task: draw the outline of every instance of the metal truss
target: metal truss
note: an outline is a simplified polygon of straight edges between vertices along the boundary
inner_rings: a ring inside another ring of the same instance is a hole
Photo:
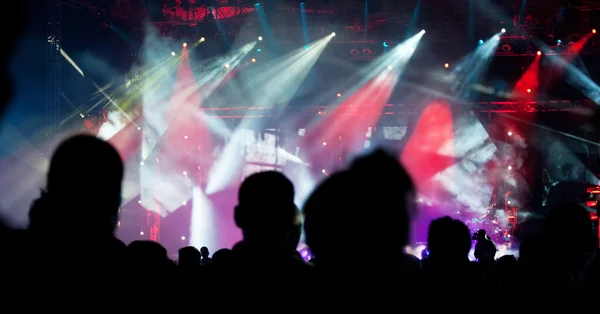
[[[247,14],[254,11],[254,6],[241,5],[237,4],[238,5],[209,7],[201,6],[185,8],[180,6],[169,8],[163,8],[163,14],[166,20],[167,21],[162,22],[155,23],[161,25],[168,24],[186,24],[212,20],[217,19],[221,22],[225,22],[237,20],[236,18]]]
[[[571,101],[567,100],[554,100],[552,101],[528,101],[518,102],[514,101],[492,102],[464,103],[454,103],[453,106],[469,108],[475,112],[492,113],[544,112],[579,112],[589,110],[592,101],[586,100]],[[386,116],[419,114],[424,109],[424,105],[408,104],[388,104],[382,110],[364,111],[348,110],[352,106],[312,106],[304,107],[300,106],[290,107],[283,113],[292,115],[297,114],[308,116],[326,116],[330,115],[334,112],[340,116],[357,116],[382,115]],[[258,118],[270,118],[279,117],[280,113],[273,107],[233,106],[235,107],[205,108],[200,109],[209,117],[227,119]]]
[[[46,84],[45,117],[46,137],[52,136],[58,131],[61,99],[61,52],[60,54],[61,45],[62,2],[55,0],[47,0],[47,39],[48,43],[46,47]]]
[[[132,0],[114,0],[110,8],[110,14],[112,18],[116,18],[122,20],[129,20],[133,18],[134,10],[132,6]],[[94,0],[56,0],[66,6],[77,8],[87,8],[95,11],[103,9],[99,7]]]

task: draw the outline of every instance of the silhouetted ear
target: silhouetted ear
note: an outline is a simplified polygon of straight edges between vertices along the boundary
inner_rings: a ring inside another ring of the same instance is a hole
[[[234,219],[236,226],[237,226],[241,229],[243,229],[244,224],[245,226],[245,221],[243,213],[243,210],[240,205],[237,205],[234,209]]]

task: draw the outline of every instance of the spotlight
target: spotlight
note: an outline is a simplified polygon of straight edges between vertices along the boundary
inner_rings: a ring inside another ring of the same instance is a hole
[[[263,39],[262,35],[261,37],[260,35],[258,38],[259,41],[262,41]]]
[[[558,45],[562,44],[562,40],[558,39],[557,42]]]
[[[142,235],[143,237],[144,233],[143,230],[142,232],[141,230],[140,235]]]
[[[512,170],[512,166],[508,166],[507,170],[508,168],[508,170]]]
[[[425,33],[426,32],[423,28],[421,31],[421,33]]]
[[[383,47],[387,48],[388,47],[388,43],[384,41],[383,43]]]
[[[513,134],[510,130],[507,134],[508,136],[512,136]]]
[[[259,48],[255,51],[260,52],[261,52],[261,49]]]
[[[501,33],[506,33],[506,29],[504,28],[502,28],[501,31]]]
[[[183,236],[182,235],[181,240],[185,240],[186,238],[187,237]]]
[[[445,63],[444,66],[445,68],[449,68],[450,65],[447,63]]]
[[[140,165],[143,166],[144,164],[143,160],[141,163],[140,161]]]
[[[200,42],[204,42],[205,40],[204,36],[203,38],[202,36],[199,41]]]
[[[177,54],[175,52],[171,52],[171,55],[174,56]]]
[[[481,39],[478,41],[479,45],[481,45],[485,42]]]
[[[225,68],[230,68],[230,66],[231,65],[227,64],[226,63]]]
[[[185,171],[184,171],[181,173],[185,176],[187,176],[187,172]]]
[[[187,205],[187,203],[185,200],[183,203],[182,201],[182,205],[185,205],[183,206]]]
[[[537,51],[537,55],[540,56],[542,55],[542,52],[541,51]]]
[[[183,45],[182,43],[183,47],[187,47],[187,43],[183,43]]]
[[[337,35],[335,34],[337,33],[333,32],[330,34],[334,37]]]
[[[592,29],[592,33],[595,34],[596,34],[597,30],[596,32],[596,29]]]
[[[338,98],[342,96],[340,95],[342,94],[338,93],[336,95]]]
[[[392,66],[388,66],[388,70],[392,71],[391,70],[393,69]]]
[[[325,174],[326,174],[326,170],[324,169],[322,169],[322,173]]]
[[[184,139],[188,139],[188,136],[186,135],[185,134]]]
[[[325,142],[323,142],[323,146],[326,146],[328,144]]]
[[[533,91],[530,89],[525,90],[528,92],[526,93],[530,93]]]
[[[255,63],[256,61],[255,57],[254,59],[253,57],[251,60],[252,63]]]

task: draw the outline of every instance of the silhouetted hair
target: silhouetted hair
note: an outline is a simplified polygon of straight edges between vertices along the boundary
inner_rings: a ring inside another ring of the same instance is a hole
[[[376,151],[370,155],[357,159],[349,170],[333,174],[320,184],[307,201],[304,207],[305,220],[304,225],[307,243],[316,257],[321,259],[328,254],[340,256],[342,252],[358,247],[378,248],[387,252],[400,252],[408,241],[410,217],[408,207],[412,192],[412,183],[409,177],[395,157],[382,151]]]
[[[236,223],[241,229],[256,228],[261,228],[266,225],[269,228],[289,228],[290,223],[293,223],[296,217],[296,207],[294,203],[294,188],[292,183],[286,176],[279,172],[273,171],[267,171],[254,174],[246,178],[239,189],[238,200],[238,205],[235,210],[235,219]]]
[[[180,265],[200,265],[201,255],[201,254],[199,250],[192,246],[189,246],[179,249],[178,254],[178,260]]]
[[[209,254],[209,250],[206,246],[202,246],[200,250],[201,256],[208,256]]]
[[[85,229],[90,236],[95,235],[112,233],[116,225],[119,207],[121,202],[121,188],[124,170],[122,161],[117,151],[108,143],[92,136],[80,135],[68,139],[59,146],[52,157],[48,174],[47,187],[41,198],[35,202],[30,212],[30,229],[38,229],[53,228],[55,232],[62,228],[69,229]]]
[[[545,220],[543,230],[546,241],[566,250],[575,250],[580,251],[577,253],[588,252],[594,248],[594,236],[590,214],[586,209],[579,205],[571,203],[563,203],[551,209]]]
[[[471,235],[467,226],[462,222],[447,216],[433,220],[430,224],[428,232],[428,248],[430,253],[430,257],[435,257],[455,259],[463,259],[468,258],[468,255],[472,246]]]
[[[79,135],[68,139],[59,146],[52,157],[48,174],[47,187],[47,193],[78,198],[80,193],[87,195],[97,195],[104,192],[111,192],[120,194],[124,170],[123,162],[115,148],[108,143],[93,136]]]
[[[127,246],[126,251],[127,260],[130,264],[129,266],[136,270],[147,269],[149,268],[158,271],[170,269],[174,266],[173,262],[168,258],[167,251],[162,245],[153,241],[143,240],[137,240],[139,241],[134,241]]]

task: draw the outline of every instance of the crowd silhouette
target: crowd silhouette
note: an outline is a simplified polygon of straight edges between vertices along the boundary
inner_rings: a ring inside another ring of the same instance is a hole
[[[283,173],[272,171],[262,172],[246,177],[240,188],[233,218],[244,238],[231,248],[218,250],[211,256],[208,248],[185,247],[180,249],[177,261],[170,260],[164,247],[152,241],[135,241],[126,245],[115,237],[114,233],[118,219],[124,166],[117,151],[109,144],[93,136],[79,135],[66,140],[54,152],[47,177],[47,185],[31,207],[29,228],[17,231],[2,224],[0,231],[1,268],[7,275],[23,278],[33,278],[32,285],[49,276],[62,278],[51,282],[57,287],[70,277],[80,281],[75,289],[98,288],[100,284],[111,283],[145,277],[146,284],[164,284],[163,290],[170,289],[164,274],[183,281],[177,283],[201,290],[207,295],[232,297],[230,303],[220,303],[227,311],[235,307],[272,306],[276,309],[294,310],[294,305],[310,303],[311,310],[322,306],[336,310],[349,309],[370,310],[379,306],[407,307],[413,302],[422,310],[455,304],[463,311],[473,302],[480,302],[478,311],[504,308],[499,298],[513,298],[511,303],[550,304],[569,301],[578,296],[597,296],[600,277],[600,258],[589,215],[585,209],[575,204],[561,204],[552,209],[538,229],[521,238],[520,256],[497,256],[495,247],[481,234],[477,234],[476,261],[468,260],[474,237],[463,222],[449,217],[441,217],[431,222],[428,233],[428,252],[421,260],[404,252],[416,210],[414,184],[395,156],[380,149],[356,160],[347,168],[329,176],[315,189],[301,210],[294,203],[294,185]],[[314,260],[305,262],[296,250],[303,229]],[[10,86],[5,66],[3,86]],[[10,94],[3,90],[3,100],[10,99]],[[429,301],[439,299],[449,302],[438,304]],[[113,297],[127,291],[116,290]]]

